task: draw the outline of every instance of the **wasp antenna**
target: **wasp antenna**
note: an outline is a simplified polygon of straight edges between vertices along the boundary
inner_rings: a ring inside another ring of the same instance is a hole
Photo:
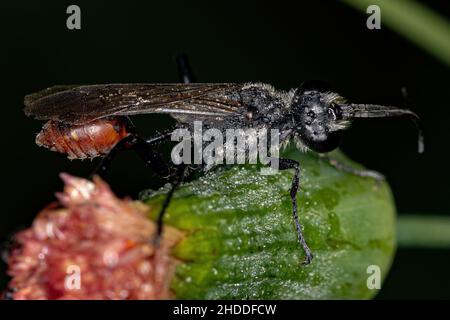
[[[346,105],[341,105],[342,115],[342,119],[365,118],[372,118],[395,117],[407,117],[412,120],[416,127],[418,135],[418,153],[424,153],[424,138],[423,131],[422,122],[418,115],[411,111],[407,109],[402,109],[397,107],[369,104],[348,104]]]

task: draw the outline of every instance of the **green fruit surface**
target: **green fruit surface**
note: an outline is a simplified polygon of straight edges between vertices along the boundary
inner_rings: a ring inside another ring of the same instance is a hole
[[[373,178],[363,178],[337,170],[313,153],[302,153],[291,149],[283,155],[301,162],[300,189],[298,196],[299,214],[306,239],[314,255],[311,265],[303,266],[304,253],[298,243],[292,216],[292,209],[289,191],[294,170],[281,171],[274,175],[261,175],[259,166],[231,166],[218,168],[196,180],[185,184],[176,191],[165,216],[164,222],[184,231],[187,235],[175,248],[173,254],[182,261],[178,266],[171,286],[178,299],[370,299],[377,293],[376,289],[368,288],[367,282],[377,284],[372,268],[379,268],[381,280],[387,275],[395,250],[395,209],[389,186],[385,183],[377,183]],[[163,189],[143,198],[153,207],[152,214],[154,218],[168,189]],[[356,166],[339,153],[333,153],[334,157]]]

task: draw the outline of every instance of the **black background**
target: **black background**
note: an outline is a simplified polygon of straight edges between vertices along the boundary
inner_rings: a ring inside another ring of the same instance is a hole
[[[342,148],[351,158],[386,175],[394,194],[399,213],[449,214],[448,138],[450,109],[450,75],[448,67],[387,28],[371,31],[366,28],[367,16],[342,3],[331,1],[264,2],[258,1],[128,1],[33,1],[10,1],[2,3],[0,27],[1,109],[2,113],[1,168],[0,236],[6,236],[20,226],[28,226],[37,212],[53,198],[53,192],[62,188],[57,174],[62,171],[83,176],[88,175],[96,163],[88,162],[71,162],[34,144],[35,133],[39,131],[41,123],[25,117],[22,110],[24,95],[55,84],[85,84],[123,82],[174,82],[178,80],[174,59],[179,52],[187,52],[198,80],[202,82],[232,82],[263,81],[282,89],[296,88],[303,80],[319,79],[330,83],[334,89],[352,101],[395,105],[402,105],[401,87],[406,87],[409,93],[411,108],[423,118],[427,134],[426,153],[418,156],[414,126],[407,121],[387,120],[359,121],[346,133]],[[403,250],[399,249],[393,267],[378,298],[450,298],[449,250]],[[113,166],[110,182],[119,195],[136,195],[139,190],[157,186],[159,182],[132,153],[119,155]],[[136,121],[141,131],[147,134],[166,127],[173,121],[163,116],[141,116]],[[66,28],[66,7],[71,4],[79,4],[82,12],[82,30],[71,31]],[[428,4],[444,15],[450,17],[450,7],[443,1],[433,1]]]

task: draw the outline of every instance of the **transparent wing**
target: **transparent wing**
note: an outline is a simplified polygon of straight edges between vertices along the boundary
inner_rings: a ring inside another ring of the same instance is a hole
[[[226,83],[220,84],[181,84],[176,83],[172,84],[113,84],[82,86],[58,86],[49,88],[25,97],[25,114],[40,120],[53,120],[76,124],[81,124],[104,117],[118,115],[130,115],[152,113],[167,113],[182,121],[194,117],[222,117],[232,114],[238,113],[239,109],[242,104],[239,98],[238,90],[242,88],[241,84]]]

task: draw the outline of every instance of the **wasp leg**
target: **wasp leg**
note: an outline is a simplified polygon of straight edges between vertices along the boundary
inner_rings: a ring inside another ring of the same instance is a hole
[[[171,178],[171,186],[169,192],[166,197],[164,201],[161,209],[158,215],[157,222],[157,235],[155,239],[155,244],[158,245],[160,239],[163,231],[163,221],[164,215],[176,189],[183,181],[185,177],[187,170],[187,166],[183,164],[177,166],[177,168],[174,175]],[[176,59],[180,82],[186,83],[190,83],[194,82],[194,78],[189,64],[188,59],[186,54],[179,54]]]
[[[163,231],[163,221],[164,215],[168,207],[173,196],[174,192],[178,186],[182,183],[186,175],[187,170],[187,166],[183,164],[180,165],[178,165],[174,175],[170,178],[171,182],[170,181],[171,186],[169,191],[165,198],[161,209],[158,215],[157,220],[157,234],[154,240],[156,245],[158,245]]]
[[[292,182],[290,191],[290,195],[292,203],[293,211],[292,211],[298,237],[298,243],[302,246],[305,253],[306,257],[303,263],[305,265],[310,264],[313,258],[312,253],[307,244],[302,231],[302,227],[299,221],[297,210],[297,196],[299,185],[299,176],[300,172],[299,169],[300,165],[297,161],[289,159],[284,159],[280,158],[279,161],[279,166],[280,170],[293,169],[295,170],[294,176]]]
[[[353,174],[357,176],[364,177],[370,177],[375,179],[379,183],[385,180],[385,176],[378,172],[373,170],[362,169],[358,169],[340,162],[338,160],[331,158],[326,154],[319,154],[320,158],[326,161],[332,166],[338,170],[341,171]]]
[[[112,161],[119,152],[126,150],[133,150],[143,159],[146,164],[154,170],[154,172],[163,177],[167,177],[170,175],[170,171],[169,167],[162,158],[161,154],[155,150],[154,145],[166,140],[170,137],[170,134],[162,134],[151,139],[146,140],[134,133],[132,133],[120,141],[119,141],[107,155],[103,157],[99,164],[90,176],[97,174],[101,176],[105,176]]]
[[[157,235],[155,238],[155,245],[158,245],[160,239],[163,231],[163,221],[164,215],[169,205],[174,193],[176,189],[183,181],[185,177],[187,170],[187,166],[183,164],[177,166],[177,168],[175,172],[170,178],[171,187],[164,201],[161,209],[158,215],[157,222]],[[181,53],[176,59],[180,82],[186,83],[190,83],[194,82],[194,78],[186,55]]]
[[[191,83],[195,82],[194,77],[192,73],[188,59],[186,54],[179,54],[176,59],[178,70],[180,82],[185,83]]]
[[[170,133],[166,133],[150,139],[145,140],[136,134],[131,134],[119,142],[101,161],[94,173],[102,175],[106,172],[111,162],[118,153],[125,150],[134,150],[154,172],[160,176],[168,180],[171,185],[171,188],[165,199],[162,207],[158,215],[157,226],[157,232],[154,239],[155,244],[159,243],[160,237],[162,233],[162,223],[164,214],[169,204],[176,187],[181,183],[184,177],[184,166],[177,166],[176,170],[168,165],[163,159],[160,153],[155,150],[154,146],[166,140],[170,137]]]

